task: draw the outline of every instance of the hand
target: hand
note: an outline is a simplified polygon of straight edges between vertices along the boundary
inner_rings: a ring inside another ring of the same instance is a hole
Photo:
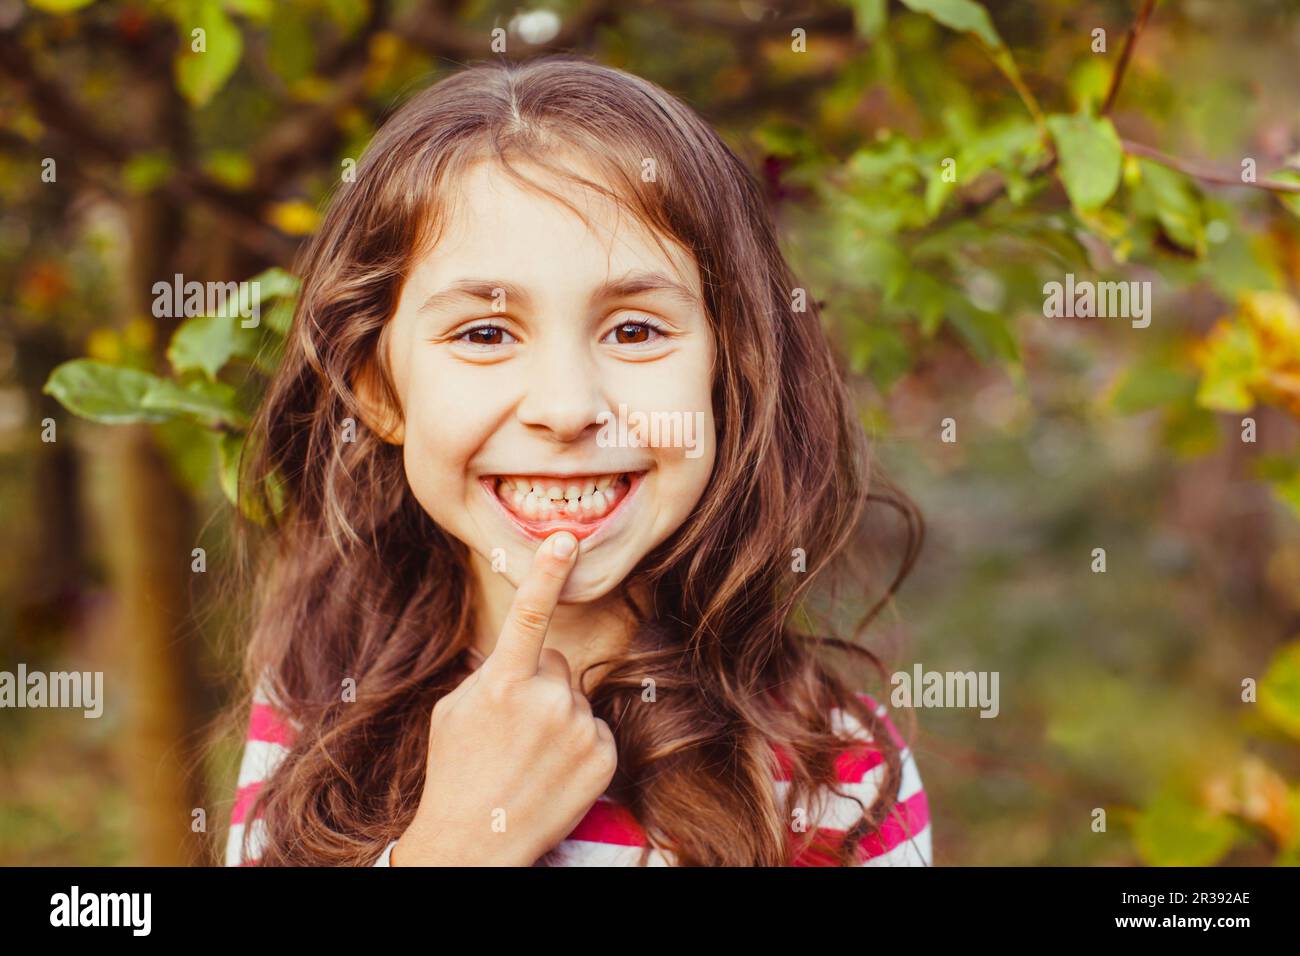
[[[586,696],[573,688],[569,665],[562,653],[543,645],[559,596],[577,558],[577,540],[566,531],[548,537],[535,554],[529,573],[518,588],[494,650],[481,666],[433,706],[424,791],[414,819],[393,850],[390,861],[393,866],[446,865],[530,865],[570,834],[612,780],[617,760],[614,738],[606,722],[594,716]]]

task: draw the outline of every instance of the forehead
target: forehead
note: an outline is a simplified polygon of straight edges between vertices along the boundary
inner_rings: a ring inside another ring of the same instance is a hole
[[[620,204],[597,191],[530,165],[515,166],[523,175],[545,189],[561,195],[571,206],[518,180],[493,160],[480,160],[449,186],[450,201],[434,246],[413,264],[412,277],[424,284],[449,283],[466,276],[499,275],[521,285],[561,295],[566,291],[580,292],[604,283],[610,276],[636,270],[665,273],[699,295],[702,283],[693,255],[674,240],[655,232]],[[595,179],[591,170],[574,169],[579,174]]]

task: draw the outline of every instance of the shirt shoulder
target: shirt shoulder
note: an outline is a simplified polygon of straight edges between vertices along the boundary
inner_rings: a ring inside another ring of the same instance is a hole
[[[836,708],[829,717],[836,734],[856,742],[838,755],[836,762],[837,787],[822,789],[802,811],[801,825],[816,832],[812,843],[793,863],[806,866],[827,865],[834,861],[826,847],[836,846],[877,800],[889,768],[871,730],[846,709]],[[858,866],[932,866],[932,846],[929,804],[912,751],[889,716],[887,708],[865,693],[856,696],[880,719],[883,730],[899,750],[900,772],[893,804],[882,823],[858,842]],[[777,777],[778,797],[784,802],[791,784],[783,761]]]
[[[263,682],[254,691],[238,775],[225,852],[225,865],[234,866],[255,864],[264,844],[264,837],[260,817],[250,818],[252,807],[266,779],[270,777],[287,754],[297,731],[295,724],[285,716]],[[243,843],[247,830],[249,843],[246,851]]]

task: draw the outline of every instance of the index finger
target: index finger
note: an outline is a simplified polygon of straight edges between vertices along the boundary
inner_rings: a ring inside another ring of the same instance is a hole
[[[537,674],[540,657],[549,624],[564,585],[575,563],[577,554],[577,540],[570,532],[560,532],[547,539],[535,553],[531,568],[515,594],[496,645],[482,667],[508,680],[525,680]]]

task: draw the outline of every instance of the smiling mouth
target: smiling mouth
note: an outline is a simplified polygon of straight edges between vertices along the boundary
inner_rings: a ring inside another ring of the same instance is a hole
[[[645,472],[629,472],[582,476],[488,476],[481,479],[485,488],[516,523],[532,536],[542,538],[561,530],[568,530],[580,539],[587,537],[606,524],[628,498]]]

